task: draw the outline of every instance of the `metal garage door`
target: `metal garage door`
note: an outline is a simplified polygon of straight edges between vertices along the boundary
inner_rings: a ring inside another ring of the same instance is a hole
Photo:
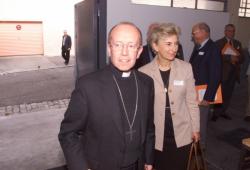
[[[43,35],[42,22],[38,21],[0,21],[0,56],[4,56],[23,55],[36,55],[43,54]]]

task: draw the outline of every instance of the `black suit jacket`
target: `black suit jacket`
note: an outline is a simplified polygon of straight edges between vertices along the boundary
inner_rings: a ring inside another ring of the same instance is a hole
[[[178,45],[178,50],[176,56],[176,58],[183,60],[184,60],[183,48],[181,44]]]
[[[125,140],[121,117],[122,113],[122,108],[119,103],[120,98],[112,76],[111,67],[107,66],[103,70],[84,76],[78,80],[76,87],[72,94],[70,102],[64,118],[62,122],[59,134],[59,138],[66,160],[69,170],[87,170],[87,168],[94,170],[119,170],[123,159],[123,153],[125,145]],[[153,163],[154,142],[155,136],[153,119],[153,107],[154,93],[153,80],[144,74],[136,71],[139,89],[139,102],[137,115],[141,125],[141,129],[140,146],[141,154],[139,157],[140,164],[142,168],[144,161],[149,164]]]
[[[195,80],[195,85],[202,85],[206,84],[208,85],[203,99],[209,101],[214,101],[214,98],[218,87],[220,82],[221,82],[221,58],[219,50],[215,43],[210,39],[209,39],[204,46],[200,49],[196,49],[196,47],[194,47],[190,60],[190,62],[192,66]]]
[[[72,42],[71,43],[71,38],[68,34],[66,37],[65,43],[63,46],[63,36],[62,39],[62,49],[68,50],[67,49],[71,48]]]
[[[151,61],[151,55],[153,59],[155,56],[155,55],[152,49],[149,45],[144,45],[143,48],[143,50],[140,56],[137,60],[135,65],[134,68],[137,69],[147,64]]]
[[[238,82],[240,78],[240,65],[243,61],[244,60],[242,48],[241,43],[237,40],[233,39],[232,42],[232,46],[238,51],[240,55],[238,56],[240,61],[234,64],[233,64],[231,60],[231,55],[225,55],[221,54],[222,56],[222,61],[223,65],[222,70],[222,80],[225,81],[226,81],[232,77],[230,76],[235,76],[235,81],[237,78]],[[227,42],[228,44],[226,37],[224,37],[216,41],[216,42],[221,52],[224,47]]]

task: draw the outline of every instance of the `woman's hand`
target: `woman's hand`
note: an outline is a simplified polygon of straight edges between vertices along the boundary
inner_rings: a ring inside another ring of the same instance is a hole
[[[195,143],[199,141],[200,139],[200,133],[198,132],[193,132],[192,138]]]
[[[144,170],[153,170],[153,166],[151,165],[149,165],[145,164],[144,166]]]

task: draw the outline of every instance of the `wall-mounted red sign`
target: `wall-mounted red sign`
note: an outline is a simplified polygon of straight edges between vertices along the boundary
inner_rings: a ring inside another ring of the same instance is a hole
[[[16,29],[19,30],[21,30],[21,25],[16,25]]]

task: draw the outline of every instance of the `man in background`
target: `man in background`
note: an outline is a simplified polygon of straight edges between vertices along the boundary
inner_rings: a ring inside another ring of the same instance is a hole
[[[137,60],[135,66],[136,69],[141,68],[139,67],[143,66],[151,61],[152,61],[152,60],[155,56],[155,54],[149,42],[150,42],[150,39],[149,39],[151,35],[152,30],[158,26],[160,24],[158,23],[151,23],[148,28],[147,35],[147,44],[143,46],[143,50],[140,56]]]
[[[248,87],[248,101],[246,113],[244,120],[248,122],[250,122],[250,63],[249,63],[247,72],[246,75],[247,73]],[[249,49],[249,56],[250,54],[250,47]]]
[[[245,116],[244,120],[248,122],[250,122],[250,64],[249,62],[247,72],[246,72],[248,83],[248,103]],[[250,41],[249,39],[248,48],[248,56],[250,60]]]
[[[224,37],[216,41],[217,46],[219,47],[222,59],[222,95],[223,103],[214,107],[214,113],[212,119],[214,121],[216,121],[218,117],[221,117],[225,119],[229,120],[233,119],[227,114],[229,113],[226,112],[230,104],[230,102],[232,95],[234,89],[235,83],[240,81],[240,65],[242,64],[243,60],[243,55],[241,43],[238,40],[234,39],[235,33],[235,26],[232,24],[227,24],[225,27],[224,33]]]
[[[200,116],[200,132],[201,138],[200,143],[202,148],[205,150],[206,146],[207,126],[208,121],[209,109],[210,102],[213,102],[215,98],[216,92],[220,83],[221,79],[221,61],[220,52],[214,41],[210,37],[210,28],[206,23],[202,22],[194,25],[192,29],[192,36],[195,44],[190,60],[193,70],[195,81],[195,85],[207,85],[207,87],[203,99],[199,102]]]
[[[65,61],[64,63],[67,65],[69,62],[70,56],[71,44],[72,46],[71,37],[67,34],[67,30],[64,30],[64,34],[62,38],[62,45],[61,49],[62,53],[62,56]]]

